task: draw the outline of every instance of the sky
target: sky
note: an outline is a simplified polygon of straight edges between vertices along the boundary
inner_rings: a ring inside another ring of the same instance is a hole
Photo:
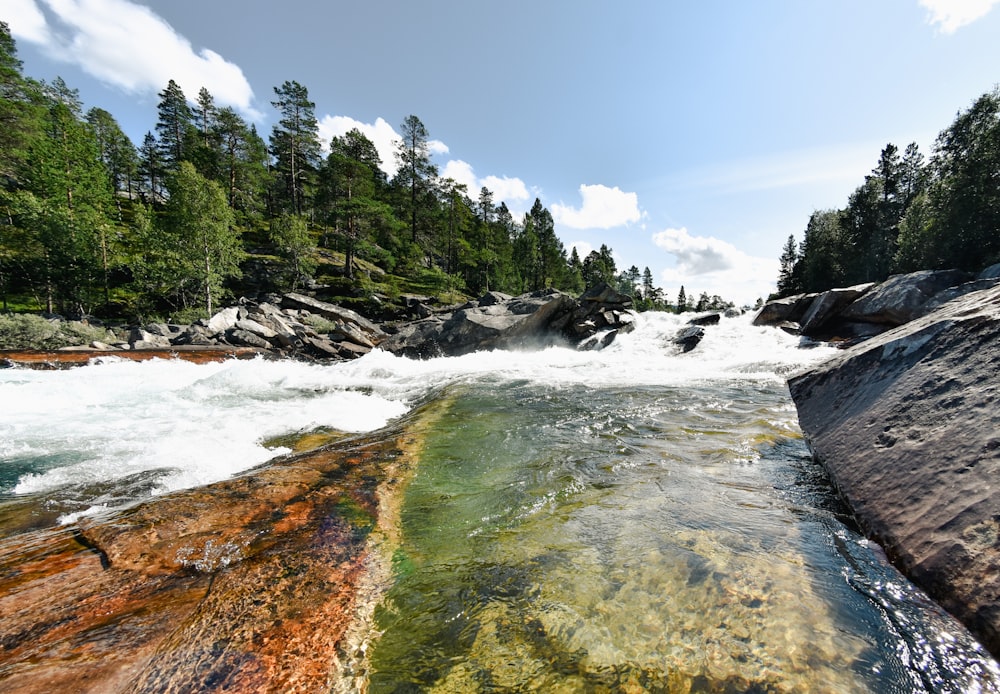
[[[416,115],[428,130],[438,172],[467,185],[473,199],[485,185],[520,218],[538,198],[553,214],[559,239],[582,256],[606,243],[621,270],[647,267],[670,299],[684,286],[688,296],[709,293],[743,305],[773,292],[782,248],[790,234],[800,240],[812,211],[841,207],[876,165],[883,146],[916,143],[928,157],[938,134],[1000,78],[1000,0],[754,0],[351,0],[0,0],[0,20],[8,22],[27,76],[50,81],[59,76],[79,92],[85,107],[109,110],[137,146],[155,126],[158,94],[172,78],[192,100],[204,85],[220,105],[231,105],[267,137],[276,121],[274,88],[293,79],[308,88],[324,142],[357,126],[377,144],[388,174],[395,170],[394,143],[406,117]]]

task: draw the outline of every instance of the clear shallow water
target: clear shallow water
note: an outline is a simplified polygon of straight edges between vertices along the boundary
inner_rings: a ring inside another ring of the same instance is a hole
[[[673,316],[644,316],[635,331],[598,354],[552,349],[529,353],[480,354],[416,362],[377,353],[348,364],[325,366],[260,361],[213,364],[107,362],[65,372],[0,371],[0,495],[34,498],[59,510],[64,520],[166,491],[221,479],[283,451],[264,444],[278,436],[318,428],[372,431],[425,399],[447,393],[451,406],[430,435],[402,503],[401,543],[393,559],[393,584],[375,615],[381,635],[371,650],[371,692],[431,691],[997,691],[995,665],[963,630],[884,563],[876,549],[843,524],[827,482],[801,441],[784,381],[786,373],[825,356],[825,348],[801,349],[794,338],[732,318],[708,329],[697,350],[681,356],[668,343],[680,323]]]

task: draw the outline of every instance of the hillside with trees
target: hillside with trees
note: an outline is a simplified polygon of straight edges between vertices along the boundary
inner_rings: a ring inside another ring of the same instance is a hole
[[[956,269],[975,272],[1000,261],[1000,87],[979,97],[968,110],[959,113],[952,124],[937,137],[929,160],[911,143],[901,153],[898,147],[888,143],[882,151],[874,170],[850,196],[844,209],[818,210],[811,215],[800,244],[790,235],[781,253],[777,297],[885,280],[889,275],[928,269]]]
[[[102,316],[141,321],[153,318],[188,320],[207,315],[233,297],[305,289],[323,297],[373,309],[406,292],[457,300],[492,290],[515,294],[550,287],[576,293],[604,281],[634,296],[640,310],[669,307],[648,268],[619,272],[607,245],[583,258],[565,248],[555,233],[553,217],[538,199],[520,220],[486,188],[474,192],[440,175],[431,158],[429,129],[413,114],[402,122],[396,153],[397,174],[387,177],[375,145],[357,129],[322,144],[314,105],[305,86],[290,80],[274,88],[275,125],[266,137],[232,108],[218,106],[205,88],[192,101],[172,79],[158,95],[157,121],[136,146],[108,111],[95,107],[84,111],[77,92],[57,78],[50,84],[24,76],[8,26],[0,22],[0,303],[1,310],[42,311],[71,317]]]

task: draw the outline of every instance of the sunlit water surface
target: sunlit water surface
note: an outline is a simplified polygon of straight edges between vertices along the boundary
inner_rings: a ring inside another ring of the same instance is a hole
[[[683,355],[669,342],[681,323],[675,316],[640,315],[637,330],[597,353],[557,349],[412,361],[377,352],[354,362],[329,366],[260,361],[197,365],[174,362],[133,363],[109,359],[66,372],[0,370],[0,499],[33,500],[63,524],[156,494],[217,481],[286,451],[276,443],[289,434],[321,429],[355,432],[375,430],[429,398],[448,396],[449,408],[431,433],[402,503],[401,544],[393,559],[393,584],[375,615],[380,634],[370,651],[370,691],[782,691],[823,692],[1000,691],[996,665],[964,630],[887,565],[879,552],[848,525],[825,476],[802,442],[785,384],[786,374],[829,355],[828,347],[803,348],[796,338],[733,318],[709,328],[697,350]]]

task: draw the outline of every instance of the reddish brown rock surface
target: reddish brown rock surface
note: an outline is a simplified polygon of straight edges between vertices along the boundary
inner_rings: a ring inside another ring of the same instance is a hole
[[[143,361],[153,359],[179,359],[196,363],[214,362],[232,358],[248,359],[262,354],[262,350],[245,347],[212,347],[210,348],[182,348],[160,349],[122,350],[109,351],[90,349],[47,351],[41,350],[0,350],[0,367],[18,366],[32,368],[50,369],[65,368],[85,364],[92,359],[104,357],[112,357],[136,361]]]
[[[110,517],[69,526],[31,529],[14,511],[0,509],[0,688],[3,692],[159,692],[166,691],[287,692],[327,691],[351,677],[343,667],[356,656],[346,638],[357,608],[358,593],[377,548],[387,535],[384,515],[392,513],[393,490],[401,487],[419,436],[413,418],[410,425],[376,438],[359,438],[290,457],[222,483],[159,498]]]

